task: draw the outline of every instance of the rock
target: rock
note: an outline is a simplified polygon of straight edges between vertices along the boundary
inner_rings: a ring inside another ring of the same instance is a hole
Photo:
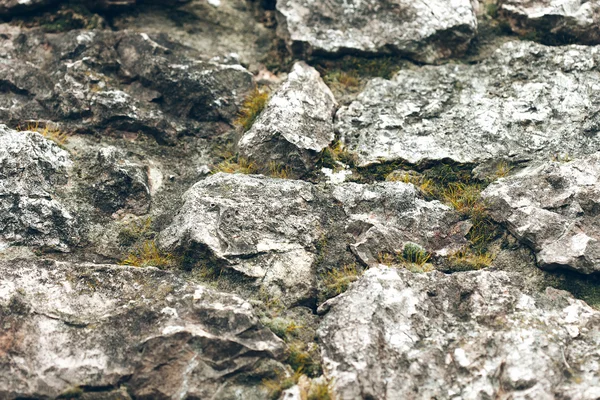
[[[356,152],[362,165],[395,160],[404,160],[414,164],[450,159],[462,163],[475,163],[502,158],[514,160],[548,159],[557,153],[574,156],[594,153],[600,149],[600,116],[593,104],[600,104],[600,75],[596,67],[600,56],[600,48],[577,46],[549,47],[529,42],[508,42],[495,51],[491,57],[478,64],[433,66],[402,70],[391,80],[373,79],[354,102],[337,112],[336,126],[349,150]]]
[[[536,253],[539,266],[548,270],[559,267],[572,269],[586,274],[600,272],[600,231],[597,225],[597,218],[600,211],[600,156],[595,155],[569,162],[550,161],[542,163],[537,163],[507,178],[502,179],[490,185],[481,195],[487,202],[491,217],[505,225],[518,239],[532,248]]]
[[[340,398],[413,399],[476,399],[502,397],[520,399],[552,399],[556,398],[591,399],[600,396],[597,366],[600,361],[600,313],[565,292],[549,288],[543,293],[526,293],[518,288],[519,276],[499,271],[480,271],[447,275],[441,273],[415,274],[403,269],[371,268],[350,290],[326,303],[331,309],[320,326],[319,334],[326,373],[331,378]]]
[[[104,212],[111,214],[120,210],[138,215],[146,214],[149,210],[151,202],[151,196],[147,168],[141,165],[128,161],[127,156],[124,152],[114,147],[110,146],[101,149],[92,157],[94,161],[91,168],[87,173],[92,182],[89,190],[92,204]]]
[[[141,5],[136,7],[133,15],[122,13],[113,17],[111,25],[122,30],[131,30],[152,35],[167,34],[170,38],[194,49],[204,56],[211,58],[221,59],[219,63],[226,64],[223,59],[232,58],[239,58],[237,63],[241,63],[254,73],[259,69],[260,63],[271,61],[267,57],[272,42],[275,36],[274,32],[255,20],[255,16],[250,1],[242,0],[191,0],[185,4],[178,6],[176,11],[169,12],[163,7],[145,7]]]
[[[0,264],[0,318],[3,328],[0,334],[0,397],[4,399],[29,398],[55,398],[77,392],[109,392],[123,384],[132,398],[149,399],[202,398],[230,398],[232,392],[243,390],[246,399],[262,399],[266,396],[264,389],[254,384],[267,372],[284,368],[277,360],[283,358],[284,344],[272,332],[260,325],[249,303],[238,297],[186,282],[171,273],[151,268],[139,268],[47,261],[18,261]]]
[[[293,52],[298,54],[335,55],[350,53],[376,54],[381,53],[394,53],[403,55],[417,61],[430,63],[464,53],[477,30],[477,22],[474,10],[470,0],[436,0],[425,3],[406,0],[395,0],[350,2],[338,0],[328,0],[317,2],[306,0],[284,0],[277,3],[278,34],[287,41]]]
[[[272,96],[265,109],[254,123],[250,130],[243,135],[238,144],[240,155],[267,165],[271,162],[288,167],[296,174],[301,175],[313,169],[320,154],[335,139],[333,119],[337,106],[334,96],[331,91],[325,84],[316,70],[302,62],[295,64],[288,78]]]
[[[56,196],[56,190],[68,182],[67,174],[72,165],[69,154],[53,142],[45,138],[39,133],[27,131],[15,131],[0,123],[0,250],[10,245],[27,245],[63,251],[68,250],[69,246],[78,241],[77,224],[75,219]]]
[[[237,116],[238,104],[252,85],[252,75],[239,65],[224,65],[200,60],[200,56],[192,50],[160,38],[152,38],[143,33],[77,30],[58,34],[53,34],[2,27],[5,32],[0,38],[0,78],[5,89],[0,102],[0,119],[13,127],[29,121],[54,121],[65,131],[83,133],[143,132],[154,137],[161,143],[173,142],[179,135],[212,136],[231,130],[231,123]]]
[[[4,17],[9,16],[26,12],[39,8],[54,4],[58,2],[58,0],[0,0],[0,17]]]
[[[465,225],[452,210],[438,202],[428,202],[420,199],[414,186],[399,182],[389,182],[367,185],[348,183],[335,186],[315,185],[305,182],[244,175],[219,173],[195,184],[184,196],[184,204],[171,225],[160,234],[160,245],[172,251],[183,253],[190,251],[196,253],[192,259],[211,260],[255,280],[258,285],[286,304],[300,304],[314,299],[316,288],[316,275],[323,272],[320,262],[336,268],[355,259],[347,251],[348,246],[362,264],[376,265],[378,253],[400,251],[406,242],[417,242],[436,254],[444,254],[465,244]]]
[[[567,44],[574,43],[590,45],[600,45],[600,5],[597,1],[574,0],[503,0],[499,6],[499,11],[502,17],[508,21],[512,30],[521,35],[526,35],[549,44]]]

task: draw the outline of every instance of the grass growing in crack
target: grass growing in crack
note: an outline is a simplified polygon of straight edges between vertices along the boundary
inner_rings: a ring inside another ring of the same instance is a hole
[[[273,378],[263,379],[262,383],[263,387],[267,390],[269,399],[276,400],[280,398],[283,391],[290,388],[296,384],[302,374],[300,373],[296,373],[291,376],[287,376],[280,374]]]
[[[401,260],[422,266],[428,262],[431,256],[425,249],[420,246],[413,243],[408,243],[404,245],[401,255]]]
[[[297,373],[304,374],[310,377],[316,377],[322,374],[322,367],[319,361],[319,356],[316,348],[311,351],[307,344],[297,341],[295,341],[289,344],[289,351],[286,363]]]
[[[453,272],[477,270],[488,267],[493,263],[493,257],[487,253],[478,253],[472,249],[466,248],[453,254],[448,257],[448,264],[449,270]]]
[[[34,123],[28,123],[24,130],[21,126],[16,127],[18,131],[31,131],[39,133],[47,139],[52,141],[62,148],[68,143],[68,135],[56,128],[53,128],[46,124],[42,128],[39,124],[39,121]]]
[[[129,222],[127,225],[123,226],[118,234],[117,238],[120,245],[125,247],[129,247],[133,245],[140,240],[149,240],[154,236],[154,232],[152,230],[152,217],[146,217],[146,218]]]
[[[308,392],[307,400],[335,400],[335,395],[333,391],[331,382],[322,382],[320,383],[312,384]]]
[[[255,174],[258,170],[257,165],[253,162],[242,157],[236,156],[231,158],[223,161],[215,166],[213,170],[213,173],[223,172],[233,174],[233,173],[248,174]]]
[[[276,178],[283,179],[288,179],[291,173],[291,171],[289,167],[284,165],[279,164],[273,161],[271,161],[268,166],[268,172],[269,176]]]
[[[505,177],[509,175],[513,168],[510,164],[510,163],[505,160],[501,160],[496,166],[494,177],[495,178],[497,179]]]
[[[432,197],[436,188],[434,182],[430,179],[425,178],[423,175],[411,173],[407,171],[402,173],[398,173],[394,172],[387,175],[385,181],[410,183],[417,187],[422,193],[428,197]]]
[[[171,254],[163,251],[158,248],[154,240],[147,240],[142,245],[133,249],[133,251],[119,264],[138,267],[149,267],[166,268],[174,266],[176,263],[176,258]]]
[[[237,119],[236,118],[235,124],[243,129],[244,133],[249,130],[266,106],[269,98],[269,93],[256,87],[246,98],[243,103]]]
[[[347,150],[340,141],[336,141],[322,151],[318,162],[318,166],[336,170],[340,167],[339,162],[350,167],[355,167],[358,162],[358,155]]]
[[[321,279],[324,288],[319,295],[319,301],[322,302],[328,299],[336,296],[346,291],[351,283],[357,280],[362,275],[362,271],[354,264],[344,265],[342,268],[329,271],[322,275]]]

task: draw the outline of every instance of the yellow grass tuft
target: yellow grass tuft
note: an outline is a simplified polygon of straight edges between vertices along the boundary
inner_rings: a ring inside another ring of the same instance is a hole
[[[252,92],[248,95],[244,101],[235,124],[242,128],[244,132],[248,131],[251,128],[255,121],[266,106],[269,98],[269,93],[256,88],[254,88]]]

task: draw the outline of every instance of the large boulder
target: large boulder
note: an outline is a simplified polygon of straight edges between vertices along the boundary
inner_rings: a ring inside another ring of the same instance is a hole
[[[316,2],[308,0],[283,0],[277,2],[278,34],[287,41],[293,52],[298,53],[330,54],[359,53],[373,54],[390,52],[405,55],[415,60],[429,63],[464,53],[470,41],[476,35],[477,21],[471,0],[438,0],[423,2],[408,0],[372,0],[353,2],[338,0],[327,0]]]
[[[323,263],[337,267],[351,256],[346,250],[348,246],[361,264],[376,265],[378,253],[401,251],[405,243],[414,242],[435,253],[444,254],[463,245],[468,228],[450,208],[436,201],[428,202],[420,198],[415,186],[399,182],[388,182],[369,185],[350,183],[335,186],[317,185],[305,182],[244,175],[219,173],[197,183],[184,196],[184,204],[172,224],[160,234],[160,244],[171,251],[184,252],[195,251],[195,260],[205,258],[256,280],[257,284],[287,304],[298,304],[315,297],[316,281],[318,264]]]
[[[597,68],[600,57],[600,48],[579,46],[549,47],[530,42],[509,42],[497,49],[491,57],[476,65],[453,64],[402,70],[391,80],[373,79],[354,102],[337,113],[336,126],[349,150],[356,152],[362,165],[395,160],[403,160],[416,164],[447,159],[465,163],[475,163],[498,158],[508,158],[513,160],[546,159],[557,154],[573,156],[594,153],[600,149],[600,114],[597,109],[600,99],[600,74]]]
[[[590,45],[600,45],[600,5],[599,1],[572,0],[502,0],[499,5],[499,11],[502,17],[508,21],[512,30],[517,33],[551,44],[559,44],[574,43]]]
[[[496,271],[480,271],[447,275],[437,272],[426,274],[413,274],[405,269],[371,268],[345,293],[324,304],[330,309],[318,330],[325,369],[341,399],[477,399],[497,397],[519,399],[594,399],[600,397],[598,374],[600,337],[600,313],[565,292],[549,288],[543,293],[526,293],[518,288],[519,275]]]
[[[226,65],[202,60],[193,50],[161,38],[152,38],[144,33],[78,30],[57,34],[46,34],[39,31],[25,31],[4,25],[0,29],[0,79],[3,83],[4,92],[0,100],[0,120],[12,126],[24,125],[29,121],[55,121],[63,130],[85,133],[147,133],[161,142],[171,142],[180,135],[212,136],[231,129],[231,122],[237,117],[238,105],[252,85],[252,75],[239,65]]]
[[[303,62],[295,64],[287,79],[270,99],[265,109],[250,129],[239,141],[239,150],[241,155],[264,164],[271,162],[289,167],[294,173],[302,175],[313,168],[320,154],[335,138],[333,120],[337,105],[333,94],[325,84],[316,70]]]
[[[57,191],[68,182],[68,170],[73,166],[69,154],[55,143],[45,138],[37,132],[12,130],[0,124],[0,249],[4,249],[10,245],[27,245],[62,251],[68,250],[70,246],[78,241],[77,223],[74,217],[56,196]]]
[[[569,162],[553,161],[535,164],[507,178],[502,179],[490,185],[481,195],[487,201],[490,214],[495,220],[505,225],[516,237],[535,251],[539,265],[548,269],[559,267],[572,269],[584,273],[600,272],[600,228],[597,220],[600,213],[600,156],[595,155]]]
[[[69,398],[75,395],[82,396],[88,391],[104,394],[101,398],[109,398],[108,393],[124,384],[132,398],[147,399],[209,398],[222,399],[236,398],[235,393],[243,392],[246,399],[265,399],[266,393],[256,382],[274,371],[283,371],[283,367],[277,360],[283,356],[284,348],[283,342],[259,323],[250,304],[241,298],[184,281],[173,274],[155,269],[45,261],[17,261],[0,263],[0,399],[32,398]]]

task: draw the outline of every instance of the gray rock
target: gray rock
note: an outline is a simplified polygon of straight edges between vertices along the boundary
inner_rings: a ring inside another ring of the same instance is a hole
[[[287,79],[271,97],[265,109],[254,123],[251,129],[243,135],[238,144],[241,155],[264,164],[271,162],[289,167],[294,173],[301,175],[313,169],[321,151],[327,147],[335,138],[333,124],[333,120],[337,105],[333,94],[325,84],[316,70],[302,62],[295,64]]]
[[[0,0],[0,16],[9,16],[30,11],[39,8],[53,4],[58,2],[58,0]]]
[[[414,186],[399,182],[388,182],[371,185],[343,184],[338,186],[316,185],[305,182],[244,175],[219,173],[197,183],[184,196],[184,204],[172,224],[160,234],[160,244],[174,252],[199,251],[203,254],[195,257],[211,259],[248,277],[254,278],[257,284],[287,304],[296,304],[314,297],[319,263],[339,267],[350,256],[346,250],[349,246],[360,262],[367,265],[376,265],[379,252],[401,251],[405,242],[415,242],[436,253],[445,254],[465,243],[465,223],[459,222],[456,213],[438,202],[428,202],[420,199]]]
[[[523,35],[528,35],[542,41],[561,44],[570,43],[576,43],[590,45],[600,45],[600,5],[599,1],[576,0],[503,0],[499,5],[499,11],[503,18],[507,19],[513,31]]]
[[[200,60],[200,56],[192,50],[160,38],[152,38],[143,33],[77,30],[59,34],[45,34],[39,31],[25,31],[4,25],[0,29],[3,34],[0,38],[0,79],[6,89],[0,100],[0,120],[14,127],[27,121],[55,121],[63,130],[84,133],[142,132],[153,136],[160,142],[171,142],[180,135],[211,136],[231,130],[231,122],[237,117],[238,105],[252,85],[252,75],[239,65],[224,65]]]
[[[298,53],[331,54],[356,53],[398,53],[419,61],[431,63],[446,58],[462,54],[467,48],[470,41],[476,34],[477,24],[475,13],[470,0],[439,0],[424,2],[417,2],[409,0],[368,0],[357,2],[351,2],[339,0],[328,0],[316,2],[307,0],[283,0],[277,2],[278,34],[287,41],[293,52]]]
[[[597,221],[600,210],[600,156],[595,155],[568,162],[553,161],[535,164],[507,178],[502,179],[490,185],[481,195],[487,202],[491,217],[503,224],[520,240],[532,248],[536,253],[539,265],[543,268],[550,269],[558,267],[568,268],[584,273],[600,272],[600,232]]]
[[[325,369],[341,399],[432,399],[480,399],[497,397],[517,399],[594,399],[600,396],[598,375],[600,335],[600,313],[565,292],[549,288],[543,293],[526,293],[518,288],[519,275],[496,271],[482,271],[444,275],[440,273],[414,274],[402,269],[372,268],[345,293],[325,303],[330,309],[319,329]]]
[[[514,160],[547,159],[557,153],[575,155],[594,153],[600,149],[600,114],[597,109],[600,102],[600,74],[597,67],[600,60],[600,48],[579,46],[549,47],[529,42],[509,42],[500,47],[491,57],[476,65],[459,65],[429,66],[401,71],[391,80],[373,79],[354,102],[337,113],[336,126],[349,150],[356,152],[362,165],[400,159],[416,164],[447,159],[467,163],[475,163],[498,158],[509,158]]]
[[[28,398],[54,398],[75,391],[110,391],[124,383],[132,398],[174,399],[187,398],[231,398],[232,393],[243,391],[247,399],[264,399],[266,394],[261,387],[248,382],[260,381],[265,373],[284,368],[277,360],[283,358],[284,344],[272,332],[261,326],[249,303],[238,297],[186,282],[170,273],[151,268],[142,269],[107,265],[76,264],[50,261],[16,261],[0,263],[0,319],[2,326],[0,333],[0,398],[5,399]]]
[[[126,153],[114,147],[110,146],[101,149],[94,155],[89,155],[93,161],[90,169],[84,172],[90,180],[89,192],[92,204],[104,212],[111,214],[119,211],[130,212],[137,215],[144,215],[150,210],[151,198],[147,168],[134,162],[128,161]]]
[[[4,249],[10,245],[29,245],[64,251],[72,244],[78,242],[77,224],[74,218],[56,196],[56,190],[68,182],[67,173],[72,164],[69,154],[54,143],[36,132],[11,130],[4,125],[0,125],[0,248]]]

